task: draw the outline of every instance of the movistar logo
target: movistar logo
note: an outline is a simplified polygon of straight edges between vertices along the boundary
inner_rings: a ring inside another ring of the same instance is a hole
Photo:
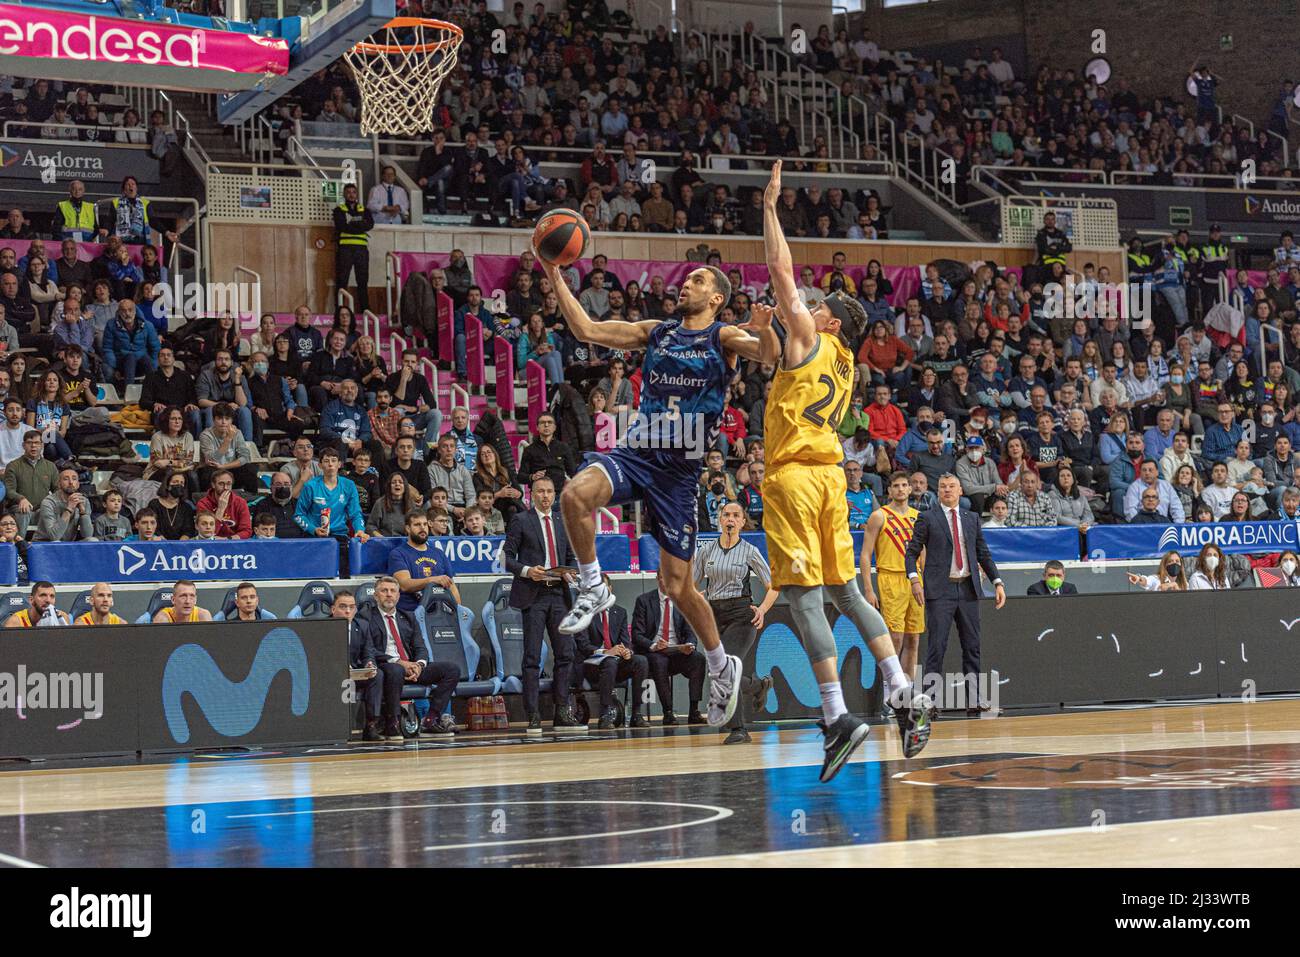
[[[791,628],[783,623],[775,623],[766,627],[760,636],[755,665],[757,674],[771,673],[775,667],[779,667],[797,701],[806,708],[818,707],[821,701],[820,692],[803,646]],[[858,648],[861,655],[860,679],[865,690],[874,684],[876,673],[875,661],[858,630],[847,617],[840,616],[833,627],[837,663],[842,673],[846,657],[852,648]],[[775,689],[769,691],[764,710],[776,712],[778,703]]]
[[[287,627],[277,627],[268,632],[261,641],[247,676],[240,682],[230,681],[205,648],[195,644],[182,645],[175,650],[166,663],[162,684],[163,709],[170,733],[177,743],[184,744],[190,739],[190,731],[183,707],[183,697],[187,693],[192,697],[214,730],[225,737],[238,738],[250,733],[259,723],[272,682],[279,672],[288,671],[291,681],[291,711],[296,717],[307,713],[310,694],[310,673],[305,649],[297,633]]]

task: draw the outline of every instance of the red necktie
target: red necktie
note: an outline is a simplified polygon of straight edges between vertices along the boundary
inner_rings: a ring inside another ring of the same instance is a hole
[[[668,644],[670,640],[671,606],[671,600],[666,598],[664,599],[663,619],[663,626],[662,639],[665,644]]]
[[[957,518],[957,510],[955,507],[951,512],[953,543],[956,567],[959,572],[963,570],[963,560],[959,530]]]
[[[558,567],[558,561],[553,534],[550,515],[543,516],[546,540],[548,567],[553,568]]]
[[[397,648],[398,654],[400,660],[410,660],[408,657],[400,636],[395,620],[392,616],[385,615],[389,630]]]
[[[612,646],[609,625],[608,612],[602,612],[603,648],[608,651]]]

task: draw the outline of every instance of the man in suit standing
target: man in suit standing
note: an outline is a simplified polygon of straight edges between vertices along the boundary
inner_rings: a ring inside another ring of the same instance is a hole
[[[509,604],[523,613],[524,652],[522,670],[524,706],[528,719],[527,734],[541,734],[539,703],[540,666],[543,635],[549,636],[553,657],[554,731],[569,733],[585,731],[587,726],[577,720],[568,704],[575,647],[573,636],[561,633],[558,626],[574,602],[568,584],[574,579],[571,573],[559,578],[547,576],[547,569],[576,567],[576,561],[558,511],[553,509],[556,496],[555,485],[549,477],[533,479],[531,486],[533,507],[527,511],[517,512],[511,520],[503,548],[505,567],[513,576]]]
[[[377,663],[370,654],[370,645],[363,623],[354,620],[357,609],[355,595],[350,590],[340,590],[335,593],[331,609],[331,618],[347,621],[350,668],[354,670],[376,669],[375,677],[355,681],[355,690],[360,696],[365,708],[364,742],[376,742],[385,740],[379,726],[382,703],[383,683],[377,671]]]
[[[952,624],[956,621],[969,695],[978,691],[980,625],[979,602],[982,590],[977,576],[981,568],[996,588],[996,608],[1002,608],[1006,599],[1005,589],[980,527],[978,514],[960,507],[962,485],[955,475],[947,473],[939,478],[938,504],[918,515],[905,555],[905,566],[914,599],[918,604],[924,602],[928,634],[924,680],[933,681],[929,676],[943,674],[943,661]],[[916,565],[923,550],[926,554],[923,582]],[[968,708],[968,716],[976,716],[988,706],[980,701],[980,706]]]
[[[616,604],[595,617],[587,630],[574,636],[579,662],[573,673],[574,688],[579,688],[584,677],[597,688],[600,705],[599,729],[615,728],[616,711],[614,707],[613,695],[616,684],[632,679],[630,727],[645,728],[650,726],[641,709],[642,694],[649,667],[645,655],[634,653],[629,638],[627,611],[621,605]],[[613,589],[607,574],[603,575],[607,587]]]
[[[702,696],[706,666],[705,656],[697,651],[696,636],[677,606],[667,595],[660,578],[656,591],[643,593],[636,598],[631,634],[633,650],[647,657],[650,673],[663,709],[663,726],[672,726],[678,724],[673,709],[671,676],[686,675],[689,683],[689,705],[688,724],[705,724],[706,720],[697,709]]]
[[[1042,581],[1032,584],[1025,593],[1029,596],[1053,596],[1074,595],[1078,594],[1077,587],[1065,581],[1065,568],[1061,562],[1053,560],[1045,564]]]
[[[384,736],[389,741],[401,741],[404,736],[398,716],[402,689],[405,683],[435,686],[429,698],[430,708],[418,731],[411,738],[422,734],[437,737],[449,737],[455,734],[455,722],[451,715],[444,712],[461,677],[457,664],[449,662],[431,662],[415,656],[425,647],[419,626],[413,615],[398,608],[400,587],[395,578],[386,575],[377,579],[374,596],[376,605],[365,614],[364,628],[368,646],[365,660],[375,662],[382,677]]]

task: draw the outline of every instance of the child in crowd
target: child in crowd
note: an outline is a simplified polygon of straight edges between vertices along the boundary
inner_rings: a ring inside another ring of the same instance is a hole
[[[195,540],[212,541],[217,541],[217,517],[212,511],[202,510],[197,513],[195,520],[196,533]]]
[[[122,514],[123,496],[119,491],[113,489],[104,494],[104,512],[94,517],[93,524],[95,538],[100,541],[123,541],[132,533],[131,522]]]
[[[151,507],[145,507],[138,512],[135,519],[135,534],[128,536],[124,541],[162,542],[167,540],[162,536],[158,534],[158,519],[157,514]]]

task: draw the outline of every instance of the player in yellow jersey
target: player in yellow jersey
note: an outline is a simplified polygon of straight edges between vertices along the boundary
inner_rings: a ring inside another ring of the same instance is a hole
[[[930,707],[924,696],[913,694],[882,617],[864,599],[857,585],[838,424],[849,403],[855,361],[847,341],[861,335],[866,325],[865,309],[854,299],[837,291],[809,310],[798,294],[790,252],[777,217],[782,162],[776,161],[764,195],[764,233],[767,267],[785,337],[767,403],[764,425],[767,473],[764,482],[764,523],[773,585],[787,597],[793,622],[811,662],[821,692],[825,757],[820,780],[829,782],[869,734],[869,725],[846,710],[838,674],[838,653],[824,610],[823,585],[827,597],[859,630],[884,674],[886,699],[896,708],[906,756],[918,754],[925,740],[915,741],[911,732]],[[769,355],[776,334],[761,314],[752,325]]]
[[[22,628],[56,626],[67,626],[71,624],[69,616],[55,607],[56,599],[55,585],[47,581],[33,582],[27,607],[9,616],[4,622],[3,628]]]
[[[890,632],[893,645],[905,674],[915,674],[920,635],[925,629],[924,608],[915,602],[905,568],[905,554],[919,512],[908,504],[911,491],[909,476],[905,471],[897,471],[889,479],[888,502],[870,515],[864,534],[860,562],[864,597],[866,601],[879,609]],[[879,596],[872,585],[871,570],[873,552]]]
[[[124,619],[118,616],[112,611],[115,601],[112,589],[108,583],[100,582],[93,586],[89,598],[91,610],[77,617],[74,624],[79,626],[90,625],[122,625],[127,623]]]
[[[197,587],[193,581],[181,580],[174,585],[171,606],[163,608],[154,615],[153,623],[178,623],[209,622],[213,620],[210,611],[197,606]]]

